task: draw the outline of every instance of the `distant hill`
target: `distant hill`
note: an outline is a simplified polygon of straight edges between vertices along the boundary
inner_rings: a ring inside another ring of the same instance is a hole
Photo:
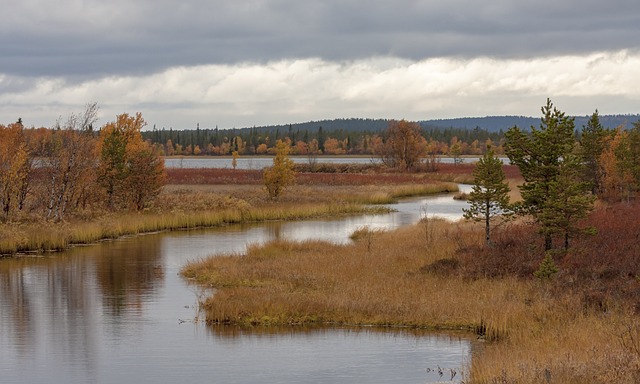
[[[492,132],[505,131],[513,126],[517,126],[521,128],[528,128],[532,126],[539,127],[540,121],[540,117],[510,116],[489,116],[485,117],[476,117],[447,119],[427,120],[419,122],[424,126],[433,126],[443,128],[450,128],[473,129],[477,127]],[[600,115],[600,123],[606,128],[614,128],[619,126],[630,127],[632,123],[636,122],[640,120],[640,114],[633,115]],[[575,118],[575,126],[579,129],[586,125],[590,116],[579,116]]]
[[[347,118],[349,119],[337,119],[313,121],[298,123],[230,129],[233,131],[243,131],[249,129],[254,129],[260,132],[267,131],[278,131],[283,134],[291,131],[305,132],[303,131],[316,132],[321,127],[324,132],[334,132],[338,131],[349,132],[379,132],[387,128],[389,119],[382,119]],[[540,117],[512,116],[487,116],[485,117],[470,117],[445,119],[423,120],[419,122],[423,128],[430,129],[438,128],[443,129],[453,128],[471,130],[477,128],[491,132],[505,131],[514,126],[527,129],[532,126],[538,127],[540,123]],[[601,115],[600,120],[602,125],[607,128],[614,128],[619,126],[630,127],[632,123],[640,121],[640,114],[629,114],[627,115]],[[575,118],[575,128],[580,129],[587,124],[589,116],[579,116]]]
[[[386,129],[388,125],[388,119],[383,119],[346,118],[348,119],[336,119],[313,121],[298,123],[264,126],[248,127],[240,129],[255,129],[259,131],[273,131],[278,130],[283,133],[290,131],[302,131],[316,132],[320,127],[326,132],[331,131],[331,132],[340,130],[354,132],[367,132],[365,131],[376,132]]]

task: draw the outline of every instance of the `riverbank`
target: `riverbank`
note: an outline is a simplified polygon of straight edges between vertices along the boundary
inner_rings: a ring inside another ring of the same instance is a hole
[[[550,382],[573,383],[636,383],[640,378],[640,322],[637,318],[637,295],[640,285],[634,261],[638,245],[632,240],[619,241],[639,229],[635,219],[640,208],[625,206],[600,208],[588,219],[598,230],[599,238],[587,237],[577,239],[571,253],[555,256],[560,273],[551,279],[540,280],[532,276],[541,260],[538,253],[541,241],[534,229],[517,223],[505,228],[496,238],[496,248],[484,248],[482,226],[431,220],[392,232],[364,231],[353,245],[337,245],[316,241],[299,243],[279,241],[249,248],[244,256],[231,255],[206,259],[187,265],[181,273],[201,285],[218,288],[216,294],[201,303],[208,322],[249,326],[314,324],[399,326],[438,329],[465,329],[486,342],[475,352],[469,368],[469,383],[531,383]]]
[[[343,182],[325,186],[319,182],[302,182],[291,188],[277,201],[269,199],[259,179],[253,182],[236,184],[228,180],[229,173],[237,179],[245,177],[245,171],[239,170],[221,173],[216,170],[208,172],[217,176],[204,181],[187,170],[180,170],[188,174],[167,185],[151,207],[140,213],[115,213],[92,211],[84,212],[79,216],[60,223],[54,223],[27,218],[19,222],[0,224],[0,255],[34,252],[59,251],[74,245],[86,244],[121,237],[161,231],[222,226],[232,224],[273,220],[301,220],[324,217],[336,217],[345,215],[381,213],[386,208],[372,208],[365,205],[391,203],[401,197],[425,195],[457,191],[457,184],[423,179],[407,179],[397,184],[375,185],[375,177],[368,183],[355,185]]]

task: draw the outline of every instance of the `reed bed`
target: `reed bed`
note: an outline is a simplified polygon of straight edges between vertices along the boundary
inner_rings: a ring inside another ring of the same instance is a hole
[[[0,232],[0,254],[13,254],[23,252],[59,251],[76,244],[87,244],[107,239],[152,232],[221,226],[245,222],[255,222],[275,220],[302,220],[311,218],[358,214],[375,214],[389,211],[383,208],[372,208],[352,203],[316,204],[288,205],[257,207],[245,206],[241,208],[236,207],[228,209],[194,212],[173,212],[112,215],[88,222],[58,224],[43,231],[41,225],[28,224],[8,226]]]
[[[420,196],[425,196],[437,194],[449,193],[458,191],[458,184],[447,182],[431,182],[426,184],[422,183],[414,183],[394,185],[372,185],[365,188],[361,187],[351,191],[343,191],[340,198],[354,203],[374,205],[377,204],[390,204],[397,203],[399,199]]]
[[[354,244],[338,245],[315,241],[300,242],[276,241],[260,246],[252,246],[242,255],[227,255],[194,261],[185,266],[181,273],[198,284],[219,288],[215,294],[201,303],[208,322],[216,324],[235,324],[245,326],[315,324],[396,326],[442,329],[462,329],[475,333],[478,339],[468,371],[467,383],[640,383],[640,322],[637,318],[634,301],[616,300],[612,294],[603,305],[589,305],[583,286],[570,279],[544,280],[507,274],[494,278],[468,272],[465,259],[460,257],[466,249],[483,246],[483,227],[473,224],[426,220],[414,226],[391,232],[360,230],[354,233]]]
[[[367,185],[296,185],[287,190],[283,196],[276,201],[269,199],[262,186],[249,184],[235,185],[226,184],[214,185],[199,184],[191,185],[176,184],[165,187],[165,191],[158,197],[153,206],[140,213],[125,213],[115,214],[102,211],[83,212],[84,217],[78,217],[67,222],[57,223],[38,221],[0,225],[0,255],[28,252],[57,251],[76,244],[87,244],[103,240],[144,233],[204,227],[213,227],[244,222],[255,222],[273,220],[302,220],[311,218],[357,214],[374,214],[389,211],[384,208],[374,209],[363,205],[388,204],[395,203],[400,196],[420,195],[446,192],[456,189],[456,184],[437,182],[431,184]]]

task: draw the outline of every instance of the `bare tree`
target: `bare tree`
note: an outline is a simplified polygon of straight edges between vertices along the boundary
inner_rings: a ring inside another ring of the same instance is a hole
[[[88,195],[95,185],[96,152],[95,154],[96,139],[93,130],[93,125],[97,120],[98,107],[96,103],[87,104],[83,114],[71,114],[63,124],[58,121],[47,145],[46,155],[43,159],[43,166],[47,169],[46,208],[46,218],[62,221],[68,211],[77,207],[86,202]]]

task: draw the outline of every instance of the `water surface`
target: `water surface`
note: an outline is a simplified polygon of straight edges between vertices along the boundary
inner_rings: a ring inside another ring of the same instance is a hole
[[[214,229],[164,233],[127,238],[73,249],[60,253],[0,259],[0,383],[167,383],[186,382],[245,383],[420,383],[450,380],[452,368],[459,372],[470,356],[471,342],[465,337],[414,332],[348,328],[312,329],[290,328],[243,330],[232,327],[211,327],[193,321],[197,315],[197,300],[207,293],[188,283],[178,275],[180,268],[188,261],[219,253],[242,252],[248,243],[260,243],[274,238],[301,239],[311,238],[348,243],[348,236],[358,227],[394,228],[414,223],[427,212],[457,218],[464,203],[454,201],[448,196],[414,199],[395,205],[399,212],[386,215],[353,217],[337,220],[241,225]],[[453,382],[459,382],[462,374],[456,374]],[[438,366],[444,371],[441,377],[437,370]]]

